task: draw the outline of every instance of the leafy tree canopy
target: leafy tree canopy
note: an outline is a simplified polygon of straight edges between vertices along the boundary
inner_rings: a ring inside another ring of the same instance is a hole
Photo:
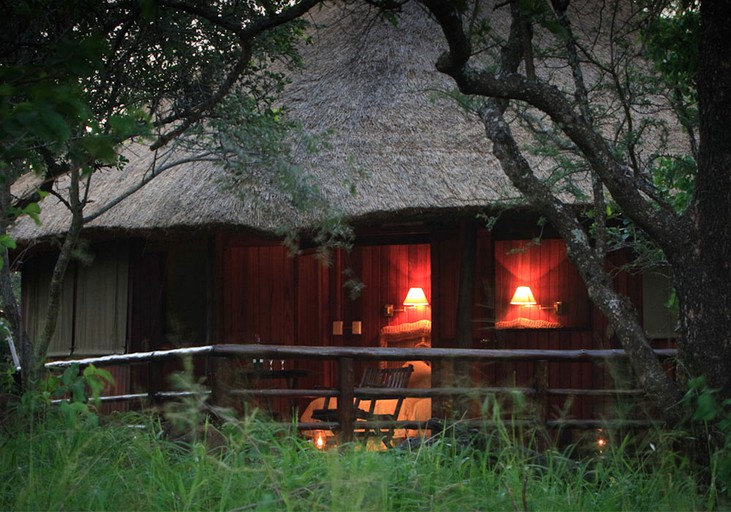
[[[34,350],[34,361],[28,361],[30,350],[24,350],[24,369],[33,367],[45,357],[45,349],[54,331],[60,285],[85,218],[83,212],[94,171],[107,167],[123,168],[127,163],[120,149],[126,144],[140,141],[156,151],[173,146],[189,158],[203,147],[221,149],[215,157],[233,166],[253,163],[252,154],[271,150],[285,135],[270,98],[285,84],[284,70],[300,62],[293,44],[301,37],[304,23],[296,20],[321,0],[240,2],[227,0],[212,3],[180,0],[121,0],[103,3],[93,0],[22,0],[7,6],[0,21],[0,209],[5,213],[0,230],[0,259],[5,260],[14,243],[6,234],[8,224],[17,215],[28,214],[37,219],[40,211],[37,203],[46,193],[56,194],[53,185],[60,176],[70,176],[68,195],[58,195],[72,213],[72,221],[62,247],[49,294],[49,312],[44,333]],[[29,170],[44,178],[37,193],[14,199],[10,194],[11,183]],[[17,340],[21,337],[17,309],[12,304],[7,268],[1,276],[2,293]],[[235,142],[250,146],[250,152],[223,142],[241,125],[252,138]]]

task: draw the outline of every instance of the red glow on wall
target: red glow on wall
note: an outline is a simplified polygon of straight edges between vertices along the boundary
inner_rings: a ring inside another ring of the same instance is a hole
[[[567,258],[565,245],[562,240],[550,239],[536,243],[530,240],[508,241],[495,241],[496,303],[496,324],[510,325],[521,317],[535,322],[535,326],[556,327],[585,327],[588,320],[589,305],[586,291],[575,268]],[[529,286],[538,304],[547,308],[514,305],[509,304],[518,286]],[[561,301],[564,305],[564,314],[559,315],[551,307],[555,301]]]
[[[392,318],[388,320],[388,324],[392,325],[416,321],[424,319],[431,319],[431,274],[429,244],[413,244],[391,246],[383,249],[388,253],[388,273],[389,277],[381,299],[385,303],[392,303],[397,310],[405,310],[396,312]],[[402,305],[409,289],[414,287],[422,288],[430,306],[409,307]]]

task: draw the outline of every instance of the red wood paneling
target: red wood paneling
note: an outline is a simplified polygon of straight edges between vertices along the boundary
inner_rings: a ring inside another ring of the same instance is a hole
[[[306,346],[331,345],[332,341],[329,318],[330,294],[330,270],[317,255],[316,251],[306,251],[296,257],[297,306],[295,339],[297,344]],[[332,386],[335,382],[334,363],[329,361],[308,360],[288,361],[287,364],[295,364],[298,369],[306,370],[309,375],[299,380],[298,385],[304,388],[313,388],[320,385]],[[310,399],[303,399],[298,402],[301,411],[306,407]]]
[[[366,245],[354,247],[344,260],[346,268],[363,286],[358,297],[351,297],[348,287],[339,291],[342,295],[342,317],[332,319],[344,321],[344,333],[342,337],[335,337],[334,342],[349,346],[377,346],[381,327],[431,318],[431,307],[423,307],[396,312],[392,318],[388,318],[383,315],[384,304],[393,304],[396,310],[404,309],[402,303],[410,287],[422,287],[431,304],[431,269],[430,246],[426,244],[396,244],[394,245]],[[362,326],[362,335],[353,335],[350,329],[353,321],[360,321]]]
[[[442,347],[451,346],[456,335],[456,315],[457,295],[459,279],[459,263],[460,259],[459,240],[456,231],[441,231],[433,234],[431,245],[432,270],[433,276],[432,280],[433,292],[430,300],[433,317],[433,327],[432,338],[433,346]]]
[[[567,257],[564,241],[556,239],[540,240],[538,245],[528,240],[495,242],[496,317],[498,321],[509,321],[520,317],[560,324],[564,328],[589,328],[590,323],[588,295],[578,272]],[[510,300],[517,287],[523,285],[530,286],[539,305],[551,306],[554,301],[563,301],[565,314],[557,316],[551,308],[542,310],[537,307],[526,307],[510,305]]]
[[[284,344],[292,344],[295,336],[294,271],[294,260],[288,256],[286,249],[281,246],[232,246],[225,250],[223,258],[223,305],[224,341],[231,343],[253,343],[257,334],[263,343]]]
[[[431,244],[356,245],[350,252],[334,251],[331,268],[323,267],[312,251],[291,259],[282,246],[268,244],[228,245],[222,255],[222,320],[224,340],[230,342],[249,342],[257,332],[264,342],[309,345],[377,346],[380,327],[433,317],[433,341],[435,346],[452,346],[456,325],[456,312],[461,253],[457,231],[433,232]],[[606,322],[593,309],[578,273],[566,256],[565,246],[561,240],[542,240],[538,246],[526,241],[493,241],[488,230],[478,232],[474,309],[474,346],[489,348],[574,349],[607,347]],[[610,384],[608,373],[586,363],[549,363],[549,385],[556,387],[581,388]],[[534,362],[483,364],[473,372],[480,385],[515,384],[532,386]],[[564,303],[567,315],[555,315],[551,310],[523,309],[508,304],[518,284],[530,285],[539,303],[548,305],[559,299]],[[595,417],[600,404],[587,400],[566,401],[562,396],[551,399],[550,416],[555,417],[563,411],[574,417]],[[389,302],[399,309],[409,287],[423,287],[431,308],[398,312],[390,320],[382,315],[383,305]],[[494,329],[494,321],[513,318],[519,314],[531,318],[561,322],[561,329]],[[333,366],[317,363],[307,366],[312,376],[310,384],[332,385],[334,377]],[[614,282],[618,289],[630,295],[636,303],[641,297],[641,282],[635,276],[619,275]],[[363,286],[358,296],[353,298],[344,283],[351,279]],[[332,321],[344,322],[343,336],[332,335]],[[362,322],[362,335],[355,335],[350,331],[353,320]]]

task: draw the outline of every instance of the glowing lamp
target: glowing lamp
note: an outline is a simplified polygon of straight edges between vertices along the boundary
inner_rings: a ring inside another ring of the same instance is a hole
[[[403,302],[404,306],[416,307],[421,306],[428,306],[429,304],[424,292],[422,288],[410,288]]]
[[[518,286],[510,302],[511,305],[530,306],[534,306],[538,304],[529,286]]]
[[[407,294],[402,304],[403,304],[404,308],[428,307],[430,305],[422,288],[413,287],[409,289]],[[385,304],[383,311],[384,316],[391,318],[395,312],[403,312],[407,309],[403,309],[395,310],[393,304]]]
[[[555,301],[551,306],[543,306],[538,304],[529,286],[518,286],[516,289],[510,302],[511,305],[517,305],[523,307],[537,307],[541,310],[553,310],[554,313],[560,315],[565,314],[564,305],[562,301]]]

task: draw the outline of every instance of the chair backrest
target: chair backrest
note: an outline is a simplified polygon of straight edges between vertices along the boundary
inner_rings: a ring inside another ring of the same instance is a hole
[[[360,388],[383,389],[402,389],[407,388],[410,377],[414,370],[413,365],[408,365],[396,368],[367,368],[361,377]],[[379,396],[378,392],[364,393],[356,399],[355,404],[356,414],[362,419],[373,419],[377,408],[376,405],[379,399],[389,399],[394,400],[394,397],[389,397]],[[391,413],[380,413],[379,417],[393,420],[397,419],[405,396],[399,396],[395,398],[395,403]],[[361,400],[368,400],[370,403],[367,410],[360,408]]]
[[[409,387],[409,380],[414,370],[413,365],[409,365],[396,368],[367,368],[360,380],[360,388],[403,389]],[[367,411],[360,409],[362,411],[372,415],[376,409],[376,404],[380,398],[376,396],[361,395],[355,401],[355,407],[357,411],[360,407],[361,400],[370,400],[370,405]],[[393,413],[393,419],[396,419],[401,409],[401,404],[404,400],[403,396],[397,397]]]
[[[361,377],[360,387],[373,388],[385,388],[390,389],[407,388],[410,377],[414,370],[412,365],[395,368],[367,368]]]

